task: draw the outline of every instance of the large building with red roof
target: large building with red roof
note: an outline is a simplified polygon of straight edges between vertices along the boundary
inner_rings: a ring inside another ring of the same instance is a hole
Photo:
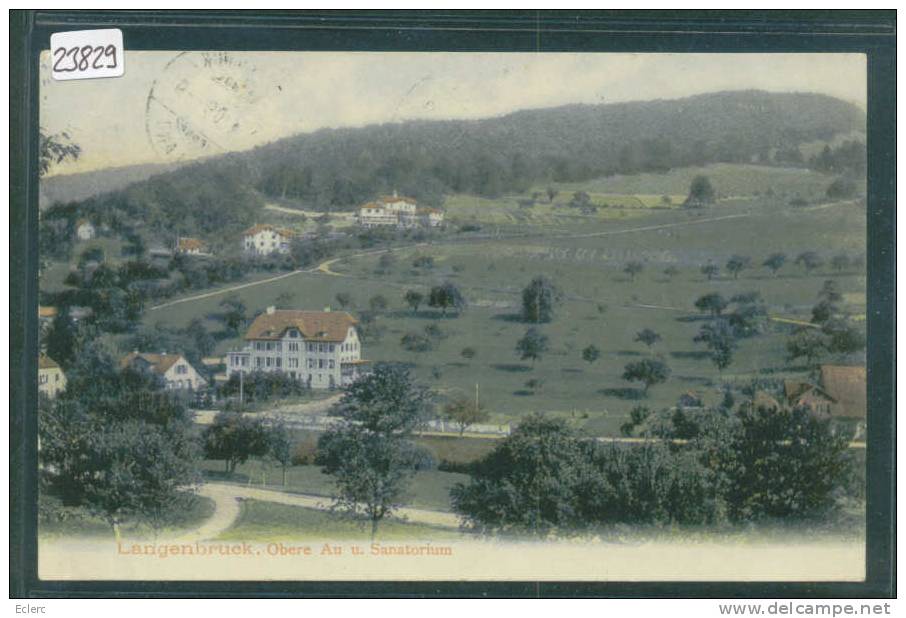
[[[229,352],[227,359],[227,375],[254,372],[281,372],[314,388],[320,389],[346,386],[358,378],[368,365],[361,357],[361,346],[356,327],[357,320],[345,311],[329,311],[278,310],[271,306],[252,322],[245,336],[246,346],[241,350]]]

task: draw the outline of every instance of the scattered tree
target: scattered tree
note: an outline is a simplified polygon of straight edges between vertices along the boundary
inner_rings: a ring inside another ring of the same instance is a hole
[[[649,387],[665,382],[669,376],[670,372],[669,368],[665,362],[659,359],[649,359],[651,358],[626,364],[622,378],[627,381],[634,382],[638,381],[643,383],[643,394],[647,397]]]
[[[552,187],[548,187],[546,191],[547,196],[549,201],[549,203],[553,203],[555,197],[559,194],[558,190]]]
[[[420,306],[424,301],[424,294],[416,290],[408,290],[403,297],[405,301],[413,311],[415,313],[417,313]]]
[[[225,471],[229,474],[234,473],[237,466],[244,463],[252,457],[262,457],[267,454],[270,446],[268,430],[263,421],[241,413],[221,412],[215,417],[213,423],[202,432],[202,442],[206,459],[223,460],[225,464]]]
[[[346,309],[352,306],[353,302],[352,296],[346,292],[340,292],[335,295],[335,299],[337,303],[341,309]]]
[[[446,315],[447,309],[453,309],[458,312],[462,311],[465,307],[466,303],[465,299],[458,288],[452,282],[447,282],[431,288],[428,300],[428,306],[435,308],[440,308],[442,315]]]
[[[489,414],[478,402],[466,397],[460,397],[448,403],[444,408],[444,417],[457,425],[461,437],[467,428],[475,424],[481,423],[485,421],[489,418]]]
[[[238,334],[240,330],[246,322],[246,306],[238,295],[232,294],[221,301],[219,305],[223,310],[221,318],[227,330],[234,334]]]
[[[348,387],[339,403],[333,407],[331,414],[340,417],[340,421],[325,431],[318,441],[318,460],[325,473],[333,477],[336,489],[335,501],[337,506],[355,515],[362,514],[371,522],[371,538],[375,538],[381,520],[399,507],[411,478],[418,466],[420,452],[411,441],[412,431],[424,421],[430,402],[427,390],[413,382],[404,368],[379,364],[373,372],[356,381]]]
[[[524,320],[535,323],[548,322],[553,318],[555,307],[562,299],[562,294],[558,287],[545,276],[536,276],[522,292],[522,311]]]
[[[702,266],[700,270],[702,274],[706,276],[709,281],[710,281],[719,274],[720,270],[718,266],[712,263],[709,263]]]
[[[787,260],[786,254],[779,252],[775,252],[768,256],[765,260],[762,265],[770,269],[773,275],[776,276],[779,270],[783,267]]]
[[[460,352],[461,356],[470,362],[477,355],[477,351],[472,347],[465,347]]]
[[[831,266],[835,271],[840,272],[847,270],[851,267],[851,261],[848,255],[844,253],[840,253],[832,257],[831,262]]]
[[[382,295],[379,294],[372,297],[369,301],[369,307],[373,312],[378,313],[382,312],[386,310],[388,306],[388,302],[386,298]]]
[[[517,342],[516,351],[520,356],[521,360],[531,360],[533,368],[536,361],[541,359],[543,355],[548,349],[548,338],[534,327],[528,329],[522,338]]]
[[[644,264],[639,261],[630,261],[624,266],[623,272],[630,276],[631,281],[635,281],[637,275],[641,273],[644,269]]]
[[[691,182],[688,196],[684,204],[685,207],[692,208],[698,208],[706,206],[713,205],[716,199],[716,193],[709,179],[706,176],[700,175],[693,178]]]
[[[591,344],[582,350],[582,359],[591,364],[597,361],[600,358],[601,352],[595,345]]]
[[[714,293],[709,293],[698,298],[693,305],[702,313],[710,313],[714,317],[720,316],[722,312],[726,309],[728,303],[720,294]]]
[[[809,365],[815,365],[821,356],[827,352],[827,342],[826,338],[820,330],[810,327],[799,327],[787,341],[787,346],[788,357],[790,361],[794,361],[800,358],[804,358]]]
[[[637,333],[634,341],[641,342],[645,344],[649,349],[656,343],[661,340],[661,336],[656,332],[649,328],[645,328]]]
[[[677,267],[673,266],[668,266],[663,270],[663,274],[671,281],[681,272]]]
[[[797,265],[802,265],[807,274],[811,274],[812,271],[823,266],[823,260],[815,251],[806,251],[799,254],[796,258],[794,263]]]
[[[733,355],[737,345],[734,331],[727,320],[719,319],[704,325],[693,341],[705,343],[709,351],[712,362],[720,373],[732,363]]]
[[[733,255],[728,261],[725,268],[733,275],[734,279],[738,279],[739,274],[750,266],[752,260],[748,257],[739,255]]]

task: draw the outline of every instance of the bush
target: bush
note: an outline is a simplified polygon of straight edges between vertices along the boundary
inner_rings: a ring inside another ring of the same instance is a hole
[[[291,465],[312,465],[316,463],[318,452],[317,443],[317,439],[315,435],[309,435],[295,443],[292,451],[291,460]]]

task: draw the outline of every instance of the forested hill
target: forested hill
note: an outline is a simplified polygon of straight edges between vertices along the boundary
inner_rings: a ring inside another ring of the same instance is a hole
[[[801,144],[865,129],[865,112],[841,100],[817,94],[783,94],[754,91],[710,93],[683,99],[599,105],[577,105],[517,112],[505,116],[471,121],[416,121],[343,129],[330,129],[289,137],[249,151],[198,162],[81,204],[79,210],[109,214],[110,208],[158,229],[186,233],[221,233],[251,223],[265,199],[284,198],[299,200],[314,208],[344,210],[394,189],[429,203],[440,203],[444,194],[462,192],[493,196],[550,181],[577,181],[608,174],[652,171],[717,162],[781,162],[779,156]]]
[[[40,181],[39,200],[39,207],[43,209],[51,204],[63,201],[78,201],[87,199],[100,194],[121,189],[133,183],[142,181],[155,175],[164,173],[177,169],[181,164],[142,164],[104,169],[95,171],[44,177]]]

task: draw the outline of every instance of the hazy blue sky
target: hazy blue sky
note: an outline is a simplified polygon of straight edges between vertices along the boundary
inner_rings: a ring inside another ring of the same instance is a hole
[[[718,90],[760,89],[779,92],[797,91],[829,94],[866,107],[866,66],[863,54],[692,54],[388,53],[230,52],[225,64],[219,56],[208,56],[209,67],[201,53],[159,52],[127,52],[123,78],[57,82],[50,79],[47,53],[42,55],[41,126],[47,132],[67,131],[83,150],[81,160],[56,167],[51,173],[68,173],[139,163],[162,162],[247,149],[287,135],[329,127],[355,126],[412,119],[477,118],[499,115],[519,109],[555,106],[570,103],[600,103],[680,97]],[[186,137],[186,133],[204,136],[203,145]]]

